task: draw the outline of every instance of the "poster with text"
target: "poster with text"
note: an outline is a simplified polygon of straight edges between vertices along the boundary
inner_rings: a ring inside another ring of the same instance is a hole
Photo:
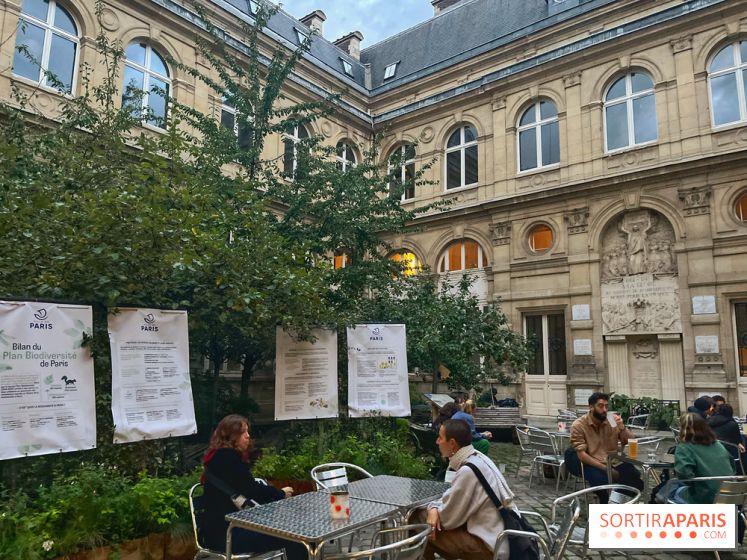
[[[407,416],[411,414],[409,395],[405,325],[370,324],[347,327],[349,387],[348,392],[348,402],[350,417],[358,417],[374,415],[393,416]]]
[[[276,336],[275,420],[283,420],[337,417],[339,408],[338,401],[337,356],[337,331],[317,328],[311,332],[315,342],[299,341],[281,328],[277,327]]]
[[[92,332],[92,308],[88,306],[35,302],[16,302],[0,301],[0,459],[74,451],[96,448],[96,423],[93,361],[88,347],[83,347],[84,335],[90,336]]]
[[[186,311],[120,308],[116,314],[110,314],[108,322],[112,361],[112,413],[115,426],[114,443],[123,443],[153,439],[189,435],[196,432],[196,425],[189,369],[188,320]]]

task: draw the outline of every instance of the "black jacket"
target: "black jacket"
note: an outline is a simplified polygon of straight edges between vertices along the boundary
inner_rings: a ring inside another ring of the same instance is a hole
[[[708,418],[708,424],[715,433],[718,440],[736,445],[742,443],[742,435],[739,426],[733,418],[719,414],[715,414]],[[735,451],[732,447],[726,447],[734,457]]]
[[[255,481],[248,464],[242,461],[239,452],[230,448],[222,448],[216,450],[206,461],[205,466],[210,473],[221,480],[236,493],[261,504],[279,500],[285,497],[284,492],[273,487],[262,484]],[[205,514],[203,520],[201,533],[205,545],[216,550],[224,550],[228,524],[225,520],[225,515],[236,511],[236,508],[228,495],[206,480],[204,491]]]

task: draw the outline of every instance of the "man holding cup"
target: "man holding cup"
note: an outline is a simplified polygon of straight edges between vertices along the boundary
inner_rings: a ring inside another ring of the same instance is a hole
[[[584,477],[591,487],[612,483],[620,483],[643,490],[643,482],[637,470],[633,465],[626,463],[620,463],[613,466],[612,472],[613,480],[608,481],[607,474],[607,453],[617,450],[618,442],[626,445],[633,434],[624,426],[621,416],[613,413],[608,420],[608,405],[609,395],[595,391],[588,399],[589,409],[587,414],[575,420],[572,425],[570,442],[584,468]]]

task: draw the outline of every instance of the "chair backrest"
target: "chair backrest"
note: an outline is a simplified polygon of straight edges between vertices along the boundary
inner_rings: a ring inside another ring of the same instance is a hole
[[[670,429],[673,435],[675,443],[679,443],[680,429],[677,427],[672,426]]]
[[[626,426],[627,428],[638,429],[644,430],[648,428],[649,414],[637,414],[629,417]]]
[[[516,425],[515,429],[518,441],[522,450],[527,452],[529,444],[529,426],[525,425]]]
[[[348,469],[355,471],[364,477],[371,479],[372,475],[362,468],[352,463],[328,463],[315,466],[311,471],[311,478],[316,483],[317,489],[326,489],[338,487],[349,483],[348,474]]]
[[[654,436],[646,436],[637,438],[636,437],[639,447],[651,448],[657,451],[660,444],[663,439],[662,437]]]
[[[732,476],[722,476],[698,477],[682,480],[686,482],[720,482],[720,487],[714,499],[714,504],[730,504],[742,506],[747,505],[747,476],[736,475]]]
[[[377,531],[372,538],[371,549],[330,555],[325,554],[325,560],[351,560],[381,558],[385,557],[391,560],[419,560],[424,553],[428,538],[432,530],[430,526],[423,524],[408,525]],[[394,539],[390,544],[377,545],[380,541],[385,543]]]
[[[528,427],[529,447],[533,450],[542,455],[558,455],[555,439],[546,431],[533,427]]]
[[[200,540],[199,528],[202,522],[202,518],[205,510],[204,505],[204,499],[203,495],[204,489],[201,483],[197,483],[190,488],[189,493],[189,503],[195,544],[198,550],[207,550]]]

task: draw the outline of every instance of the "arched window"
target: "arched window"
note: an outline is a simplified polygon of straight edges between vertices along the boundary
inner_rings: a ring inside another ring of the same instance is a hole
[[[298,167],[298,145],[303,140],[309,138],[309,134],[306,128],[303,124],[298,124],[294,125],[287,125],[283,140],[284,145],[283,174],[286,178],[293,178],[296,174]]]
[[[530,250],[534,253],[543,253],[547,251],[552,247],[554,240],[554,234],[552,229],[548,226],[544,224],[539,224],[531,228],[528,235],[528,242]]]
[[[438,272],[442,273],[481,268],[488,266],[487,257],[480,246],[476,241],[469,239],[463,239],[452,243],[446,248],[439,259]]]
[[[221,111],[221,125],[230,131],[236,136],[240,150],[247,150],[251,149],[253,142],[253,131],[249,121],[241,115],[229,100],[224,96],[222,100]]]
[[[357,162],[355,152],[352,145],[349,142],[341,141],[336,144],[336,164],[338,169],[344,172],[354,167]]]
[[[395,148],[388,158],[388,173],[390,176],[390,192],[394,191],[393,187],[403,187],[401,196],[401,200],[408,200],[414,198],[415,194],[415,159],[416,153],[415,146],[411,144],[406,144]]]
[[[343,269],[350,265],[352,261],[350,253],[346,250],[337,250],[334,255],[334,269]]]
[[[57,88],[66,93],[72,92],[78,53],[78,29],[71,15],[55,0],[23,0],[16,38],[16,50],[13,61],[13,73],[39,83],[44,86]]]
[[[520,118],[518,130],[519,156],[519,170],[523,171],[558,164],[560,159],[559,136],[559,125],[556,105],[550,101],[543,100],[534,104],[525,111]]]
[[[477,130],[469,124],[454,131],[450,136],[447,142],[446,149],[446,189],[452,189],[472,185],[478,182]]]
[[[136,42],[129,45],[125,52],[125,62],[123,94],[123,106],[130,106],[135,113],[144,115],[148,124],[162,128],[166,126],[168,98],[170,94],[170,81],[169,72],[163,57],[148,44]]]
[[[657,137],[657,129],[654,87],[652,79],[646,74],[639,72],[632,72],[615,80],[605,95],[604,107],[606,138],[606,150],[611,151],[655,141]]]
[[[397,263],[401,263],[404,275],[409,277],[415,275],[422,270],[422,267],[419,260],[415,254],[406,250],[401,250],[390,255],[390,260]]]
[[[747,194],[743,194],[737,199],[735,206],[735,213],[738,220],[742,222],[747,224]]]
[[[714,126],[747,121],[747,41],[732,43],[720,50],[713,58],[708,68],[709,76],[711,108]]]

